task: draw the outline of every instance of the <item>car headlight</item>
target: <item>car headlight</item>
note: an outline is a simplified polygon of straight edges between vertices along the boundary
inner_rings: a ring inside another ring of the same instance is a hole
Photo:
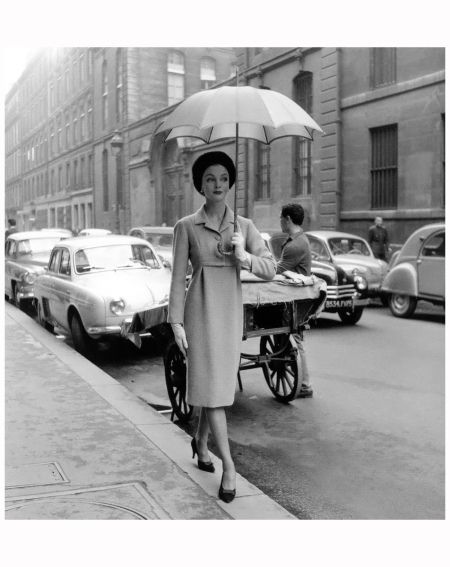
[[[359,275],[355,275],[355,279],[354,277],[356,287],[359,291],[363,291],[367,290],[368,286],[368,284],[365,278]]]
[[[125,302],[121,299],[117,300],[114,300],[110,302],[110,309],[112,313],[116,315],[120,315],[124,312],[125,306]]]
[[[36,280],[36,275],[33,273],[28,272],[23,275],[23,281],[27,284],[34,284]]]

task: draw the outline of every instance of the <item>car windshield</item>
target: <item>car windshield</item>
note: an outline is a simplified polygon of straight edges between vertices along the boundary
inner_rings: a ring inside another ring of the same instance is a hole
[[[145,235],[146,240],[156,247],[172,248],[173,242],[173,234],[169,233],[160,233],[146,232]]]
[[[371,255],[368,247],[364,240],[358,238],[346,237],[335,237],[328,239],[328,243],[331,251],[333,255],[356,254],[367,256]]]
[[[42,255],[45,253],[49,254],[52,249],[61,239],[61,237],[51,237],[47,238],[41,238],[29,239],[18,241],[17,246],[18,256],[32,255]]]
[[[159,269],[161,266],[150,247],[144,245],[126,244],[108,245],[78,250],[75,255],[75,269],[79,273],[91,272],[97,270],[110,270],[124,268],[149,267]]]

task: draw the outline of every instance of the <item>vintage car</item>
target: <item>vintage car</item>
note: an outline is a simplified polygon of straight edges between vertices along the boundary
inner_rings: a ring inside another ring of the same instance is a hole
[[[414,313],[418,300],[425,300],[438,305],[445,305],[445,223],[437,223],[424,226],[414,232],[407,240],[399,252],[395,253],[389,265],[389,270],[382,283],[382,292],[386,295],[391,312],[396,317],[409,317]]]
[[[34,283],[39,274],[44,272],[44,267],[48,262],[52,248],[62,239],[68,237],[64,231],[51,230],[53,231],[41,230],[11,233],[5,241],[5,296],[12,301],[20,308],[25,307],[26,304],[31,304],[34,298]]]
[[[367,283],[364,276],[348,274],[339,266],[333,263],[330,259],[325,250],[321,252],[317,247],[315,251],[312,250],[312,264],[311,269],[313,274],[325,280],[327,284],[327,299],[325,305],[324,311],[328,312],[337,313],[342,321],[347,324],[356,324],[360,319],[363,313],[364,308],[369,302],[367,295]],[[281,248],[283,243],[286,239],[287,235],[283,233],[273,233],[263,232],[262,235],[273,255],[278,260],[281,255]]]
[[[76,350],[89,358],[95,351],[95,339],[121,335],[122,326],[130,323],[134,313],[150,309],[153,306],[167,305],[170,286],[171,273],[169,269],[165,268],[151,245],[139,239],[123,235],[110,235],[102,237],[98,236],[66,239],[53,248],[46,272],[37,278],[35,286],[36,306],[39,323],[48,328],[58,327],[65,333],[70,333]]]
[[[376,258],[366,240],[356,235],[342,232],[325,230],[305,232],[310,242],[313,259],[316,259],[328,261],[343,269],[348,276],[361,276],[367,281],[367,295],[370,297],[376,297],[380,298],[380,292],[381,284],[386,273],[388,264],[384,261]]]
[[[147,240],[154,248],[168,267],[172,267],[173,227],[162,227],[142,226],[132,228],[128,233],[129,235]]]

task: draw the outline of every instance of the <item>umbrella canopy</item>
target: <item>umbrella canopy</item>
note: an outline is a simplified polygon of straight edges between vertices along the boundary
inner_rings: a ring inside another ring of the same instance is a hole
[[[322,132],[320,126],[297,104],[286,96],[275,91],[247,86],[225,86],[219,88],[198,92],[185,100],[157,127],[155,134],[165,132],[165,141],[180,137],[194,137],[210,143],[221,139],[235,137],[237,132],[240,137],[253,139],[268,144],[277,139],[288,136],[296,136],[312,139],[313,130]]]
[[[239,178],[238,157],[238,137],[253,139],[268,144],[277,139],[288,136],[295,136],[312,139],[313,131],[323,132],[319,125],[296,103],[281,93],[267,89],[248,86],[226,86],[198,92],[184,100],[155,130],[155,135],[164,133],[164,141],[182,137],[191,137],[200,139],[207,143],[228,138],[235,137],[235,158],[236,174],[234,198],[234,230],[237,230],[237,192]]]

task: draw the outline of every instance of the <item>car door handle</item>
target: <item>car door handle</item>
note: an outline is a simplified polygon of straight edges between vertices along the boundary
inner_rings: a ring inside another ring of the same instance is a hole
[[[417,261],[417,264],[421,264],[422,262],[421,258],[420,260],[419,258]]]

